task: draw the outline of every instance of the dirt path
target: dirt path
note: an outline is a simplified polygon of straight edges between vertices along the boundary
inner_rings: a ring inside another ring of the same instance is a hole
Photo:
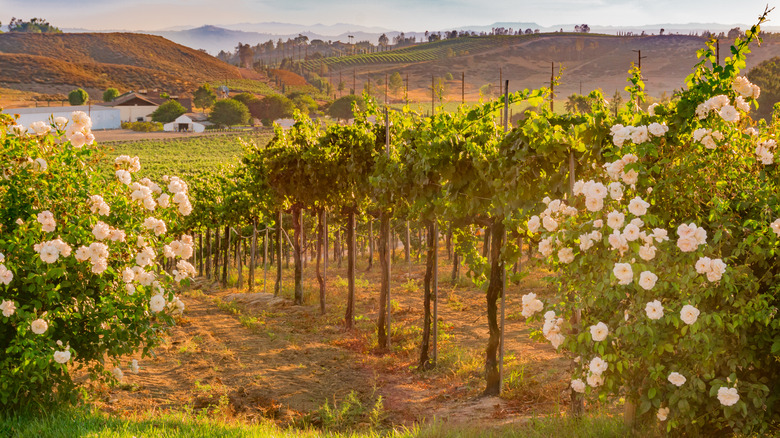
[[[138,375],[126,373],[124,390],[112,390],[107,409],[118,410],[175,409],[190,405],[195,409],[227,403],[232,412],[246,416],[265,416],[287,423],[305,417],[316,424],[316,411],[326,403],[340,403],[353,391],[368,410],[381,398],[386,423],[410,425],[435,418],[455,423],[488,421],[492,424],[521,421],[530,413],[551,412],[567,402],[565,394],[569,361],[556,353],[547,343],[534,342],[527,337],[531,328],[519,316],[521,291],[544,291],[538,273],[528,277],[519,285],[510,285],[507,294],[507,316],[505,381],[502,397],[482,398],[484,351],[487,336],[483,292],[466,281],[454,286],[444,279],[450,269],[444,260],[440,273],[439,319],[441,330],[438,368],[422,373],[416,370],[422,312],[421,279],[423,266],[414,266],[410,283],[400,263],[393,276],[393,354],[381,354],[376,351],[375,323],[378,291],[378,266],[371,272],[359,271],[356,310],[356,330],[343,331],[345,269],[331,269],[327,314],[320,315],[314,297],[317,291],[310,268],[305,271],[305,306],[292,306],[288,298],[293,287],[286,274],[281,297],[251,295],[232,289],[224,290],[201,278],[185,296],[187,308],[180,324],[169,331],[166,344],[156,350],[156,358],[139,359],[142,369]]]

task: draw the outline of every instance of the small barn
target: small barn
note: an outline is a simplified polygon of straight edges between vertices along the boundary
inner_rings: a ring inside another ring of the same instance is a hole
[[[199,133],[205,131],[205,125],[194,121],[187,115],[182,115],[172,122],[163,125],[163,130],[169,132],[192,132]]]
[[[49,123],[53,118],[60,117],[71,118],[71,114],[76,111],[81,111],[87,114],[91,117],[93,130],[117,129],[121,128],[121,117],[119,109],[95,105],[82,105],[80,106],[73,106],[14,108],[5,109],[1,112],[13,115],[18,113],[19,117],[17,123],[27,127],[34,122],[41,121]]]

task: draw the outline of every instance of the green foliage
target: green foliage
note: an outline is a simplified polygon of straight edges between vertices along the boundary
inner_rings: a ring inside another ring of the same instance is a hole
[[[780,303],[777,266],[778,240],[775,221],[780,215],[780,177],[774,164],[768,164],[759,150],[773,147],[776,128],[760,124],[753,135],[745,131],[753,124],[745,110],[754,102],[755,92],[740,76],[749,44],[759,33],[758,24],[735,41],[730,57],[718,66],[713,41],[698,53],[701,60],[688,80],[688,88],[678,93],[673,101],[657,106],[648,114],[632,105],[643,97],[643,86],[637,70],[632,68],[632,103],[616,119],[593,110],[592,121],[603,121],[592,134],[612,137],[613,145],[603,147],[600,154],[607,174],[583,174],[573,190],[576,197],[565,200],[578,211],[571,214],[560,200],[549,201],[542,215],[545,230],[539,248],[556,274],[551,280],[560,294],[543,310],[555,312],[555,317],[546,317],[544,336],[562,341],[565,349],[582,358],[573,377],[588,382],[586,393],[593,397],[620,396],[637,405],[640,421],[653,422],[659,409],[670,409],[662,427],[679,435],[739,433],[763,435],[777,421],[780,370],[775,354],[780,350],[780,324],[774,316]],[[596,356],[609,363],[601,382],[587,366]],[[603,206],[594,200],[594,191],[585,182],[590,179],[590,184],[603,183]],[[739,397],[732,406],[720,398],[719,391],[734,390]],[[597,323],[605,323],[609,333],[603,341],[592,334]],[[581,324],[569,328],[576,308],[581,312]],[[648,211],[629,205],[638,199],[648,202]],[[680,373],[686,380],[677,386],[669,374]],[[697,309],[696,317],[685,316],[685,305]],[[566,339],[557,338],[553,327],[561,325]],[[664,314],[647,310],[657,300]],[[630,232],[629,220],[636,229]]]
[[[163,127],[162,123],[156,122],[122,122],[121,127],[123,129],[127,129],[140,132],[155,132],[162,131]]]
[[[258,114],[264,125],[270,126],[273,121],[277,119],[291,117],[295,109],[295,105],[291,100],[284,96],[275,94],[264,97],[260,103]]]
[[[332,117],[343,120],[354,118],[353,108],[353,104],[357,105],[357,109],[363,110],[365,109],[365,105],[359,97],[355,95],[347,95],[335,100],[328,109],[328,114]]]
[[[297,92],[288,93],[287,97],[292,101],[296,108],[304,114],[316,114],[319,108],[317,103],[315,101],[309,94],[301,92]]]
[[[74,106],[83,105],[89,100],[89,96],[87,92],[81,88],[73,90],[68,94],[68,100],[70,104]]]
[[[186,113],[186,109],[176,100],[168,100],[159,106],[151,115],[152,121],[163,123],[163,124],[172,122],[185,113]]]
[[[216,94],[208,83],[199,86],[193,94],[193,105],[199,108],[206,109],[212,107],[217,98]]]
[[[233,99],[234,99],[244,104],[247,108],[252,118],[261,119],[262,113],[262,104],[261,100],[254,95],[248,92],[244,92],[234,96]]]
[[[226,99],[215,102],[208,120],[220,126],[229,126],[241,124],[246,124],[249,120],[250,115],[249,110],[246,105],[234,99]]]
[[[566,111],[572,113],[585,113],[591,111],[591,104],[586,96],[581,95],[577,94],[573,94],[568,97],[565,106]]]
[[[52,25],[46,20],[42,18],[33,18],[26,22],[21,19],[12,18],[8,26],[10,32],[42,33],[63,33],[60,29]]]
[[[104,102],[110,102],[120,95],[119,91],[115,88],[109,88],[104,92],[102,97]]]
[[[391,74],[388,81],[388,86],[390,90],[393,94],[397,94],[403,86],[403,80],[400,73],[397,71]]]

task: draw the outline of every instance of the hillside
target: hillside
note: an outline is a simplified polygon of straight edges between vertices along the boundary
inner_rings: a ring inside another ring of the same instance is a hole
[[[234,79],[241,78],[239,70],[203,52],[179,45],[158,36],[126,33],[33,34],[23,33],[5,33],[0,35],[0,86],[27,91],[66,92],[76,87],[99,91],[111,86],[124,90],[135,89],[158,89],[177,94],[190,92],[201,83],[216,79]]]
[[[445,100],[461,101],[461,74],[465,72],[466,100],[477,100],[480,88],[486,84],[498,85],[499,78],[510,79],[510,89],[536,88],[549,85],[551,70],[551,63],[555,63],[555,73],[562,66],[564,70],[555,94],[561,99],[582,89],[583,94],[600,87],[609,97],[617,90],[623,90],[631,63],[637,61],[637,50],[641,50],[643,74],[648,92],[654,96],[669,95],[684,85],[684,80],[697,60],[696,51],[704,47],[705,40],[695,36],[678,35],[622,37],[607,35],[563,33],[512,36],[467,37],[422,44],[384,52],[309,61],[306,67],[314,71],[321,71],[321,62],[328,66],[328,74],[334,84],[338,83],[340,76],[350,89],[355,75],[358,89],[362,89],[367,78],[383,87],[386,75],[398,71],[405,78],[408,74],[411,100],[430,100],[431,75],[441,79],[450,73],[454,80],[446,82]],[[754,47],[746,62],[750,68],[771,57],[780,55],[780,39],[768,36],[760,47]],[[729,54],[727,42],[721,41],[721,58]]]

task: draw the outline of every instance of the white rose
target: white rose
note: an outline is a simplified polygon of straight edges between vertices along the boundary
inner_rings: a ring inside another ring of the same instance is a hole
[[[649,271],[644,271],[640,274],[640,278],[638,283],[643,289],[647,290],[651,290],[655,285],[657,281],[658,277],[653,273]]]
[[[619,280],[619,284],[624,285],[630,284],[633,280],[633,272],[630,263],[616,263],[613,269],[613,273],[618,280]]]
[[[694,307],[690,305],[686,305],[681,309],[680,316],[681,318],[686,324],[691,325],[695,323],[700,313],[700,311]]]
[[[587,197],[585,203],[587,210],[591,212],[596,212],[601,211],[604,205],[602,198],[594,197]]]
[[[730,105],[724,105],[719,112],[720,117],[727,122],[736,122],[740,119],[740,115],[736,108]]]
[[[658,243],[662,242],[663,241],[669,240],[667,230],[659,228],[654,228],[653,231],[653,236]]]
[[[664,310],[662,305],[659,300],[655,300],[647,303],[645,310],[647,315],[649,319],[653,320],[657,320],[664,316]]]
[[[594,357],[589,364],[589,368],[591,372],[596,375],[600,375],[608,369],[608,363],[599,357]]]
[[[664,135],[668,130],[668,127],[665,125],[657,123],[653,123],[648,126],[648,130],[653,136],[660,137]]]
[[[608,214],[607,219],[607,225],[615,230],[621,229],[623,225],[625,217],[623,213],[620,213],[616,211],[613,211]]]
[[[664,408],[659,408],[657,412],[657,417],[659,421],[666,421],[667,418],[670,411],[671,410],[667,407],[662,407]]]
[[[701,274],[705,274],[710,271],[711,259],[708,257],[702,257],[697,260],[697,261],[695,265],[695,269],[697,273]]]
[[[747,78],[743,76],[739,76],[734,79],[732,86],[733,90],[742,96],[747,98],[752,97],[753,93],[753,85]]]
[[[571,386],[574,391],[578,393],[584,393],[586,388],[586,386],[584,382],[580,379],[575,379],[571,381]]]
[[[31,328],[34,334],[40,334],[38,335],[45,333],[48,328],[48,324],[45,320],[41,319],[35,319],[31,324]]]
[[[634,224],[629,223],[624,229],[622,234],[625,239],[630,242],[637,240],[640,236],[640,232],[639,228]]]
[[[150,301],[150,310],[155,313],[159,312],[163,310],[166,304],[165,298],[159,294],[153,296]]]
[[[15,312],[16,308],[13,301],[9,301],[3,300],[0,304],[0,310],[2,310],[2,313],[4,317],[8,317],[12,316]]]
[[[692,252],[696,250],[698,246],[695,238],[689,237],[685,237],[678,239],[677,244],[678,248],[683,252]]]
[[[59,257],[60,252],[56,246],[52,244],[47,242],[47,243],[43,244],[40,251],[40,259],[46,263],[50,264],[55,262]]]
[[[603,220],[599,219],[597,221],[596,219],[593,223],[594,228],[601,228],[603,225]],[[780,222],[780,219],[779,220]]]
[[[668,377],[668,381],[678,387],[682,386],[685,383],[687,379],[682,375],[677,372],[671,372]]]
[[[552,244],[552,240],[551,238],[547,238],[541,240],[538,245],[538,249],[541,254],[546,257],[552,254],[553,250]]]
[[[115,367],[112,371],[113,376],[119,381],[121,382],[122,381],[124,376],[122,371],[119,367]]]
[[[631,170],[627,172],[626,172],[621,175],[621,178],[624,183],[628,185],[633,185],[637,183],[638,179],[638,172],[635,170]]]
[[[132,177],[130,173],[126,170],[122,169],[120,169],[115,172],[116,176],[120,182],[126,185],[130,185],[132,181]]]
[[[609,332],[607,325],[604,322],[600,322],[597,324],[589,327],[593,341],[596,342],[602,341],[605,339]]]
[[[67,363],[70,359],[71,358],[71,354],[69,350],[64,350],[66,351],[55,351],[53,358],[57,363],[63,364]]]
[[[592,387],[598,387],[602,385],[604,381],[602,376],[599,374],[596,374],[592,373],[588,375],[587,380],[588,385]]]
[[[633,215],[637,216],[641,216],[647,213],[647,209],[651,205],[639,197],[636,197],[630,201],[628,209]]]
[[[131,363],[131,369],[132,373],[137,374],[138,374],[139,370],[139,368],[138,361],[135,359],[133,359]]]
[[[731,406],[735,404],[739,401],[739,395],[736,388],[720,387],[718,391],[717,397],[720,402],[723,406]]]
[[[540,219],[538,216],[534,215],[529,220],[527,225],[529,232],[534,233],[535,233],[539,230],[540,224]]]
[[[543,226],[548,232],[552,232],[556,230],[558,226],[558,224],[555,220],[548,216],[545,216],[542,222]]]
[[[109,225],[99,220],[96,225],[93,227],[92,232],[97,240],[103,240],[109,237],[111,232]]]
[[[13,273],[11,270],[7,269],[5,265],[1,264],[0,265],[0,283],[2,283],[6,285],[10,284],[13,279]]]
[[[609,193],[611,198],[617,201],[621,200],[623,196],[623,187],[621,183],[619,182],[613,182],[608,185],[609,190]]]
[[[573,251],[571,248],[563,248],[558,251],[558,257],[560,262],[566,264],[570,263],[574,260],[574,256]]]

